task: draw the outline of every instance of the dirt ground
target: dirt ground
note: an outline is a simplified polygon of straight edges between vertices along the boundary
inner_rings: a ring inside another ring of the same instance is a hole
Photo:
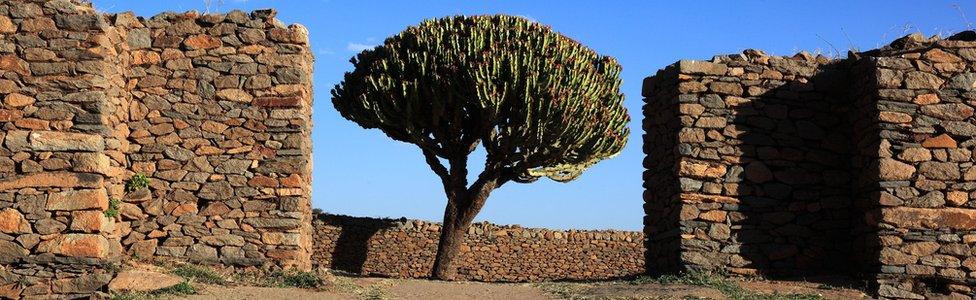
[[[198,290],[198,294],[189,296],[182,299],[247,299],[260,300],[299,299],[303,300],[318,299],[490,299],[508,300],[531,299],[730,299],[728,288],[720,288],[682,284],[638,283],[621,281],[590,283],[564,283],[518,284],[464,282],[444,282],[424,280],[367,278],[336,276],[325,290],[311,290],[295,288],[279,288],[203,285]],[[827,287],[821,283],[772,281],[734,281],[741,290],[753,294],[799,295],[787,296],[781,299],[869,299],[862,292],[848,288]]]

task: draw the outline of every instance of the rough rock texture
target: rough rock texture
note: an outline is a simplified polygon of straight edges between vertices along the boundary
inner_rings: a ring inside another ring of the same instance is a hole
[[[744,54],[718,57],[711,62],[682,61],[659,72],[645,82],[645,150],[647,154],[645,178],[646,198],[649,270],[653,272],[677,271],[682,264],[692,268],[728,267],[729,271],[740,274],[786,275],[833,272],[848,267],[850,226],[858,215],[852,210],[850,186],[851,172],[847,158],[851,154],[849,121],[845,116],[850,106],[841,95],[845,87],[832,77],[847,67],[824,60],[767,56],[757,51],[748,51]]]
[[[469,229],[457,260],[459,279],[495,282],[536,282],[546,280],[598,280],[632,276],[644,273],[643,248],[643,234],[638,232],[529,229],[516,226],[502,226],[486,223],[476,223]],[[397,220],[359,218],[322,214],[315,219],[313,264],[358,274],[399,278],[428,278],[432,269],[440,230],[440,223],[401,219]],[[291,235],[267,235],[264,240],[269,243],[285,242],[296,237]]]
[[[648,272],[673,272],[685,269],[723,269],[743,275],[800,276],[823,274],[862,274],[871,278],[878,297],[920,299],[937,293],[968,298],[976,295],[976,200],[974,157],[976,130],[976,42],[957,38],[944,40],[907,36],[884,48],[837,60],[801,53],[793,57],[768,56],[753,49],[739,55],[717,56],[711,61],[682,61],[664,69],[645,81],[645,199]]]
[[[310,172],[311,57],[305,30],[299,26],[284,27],[274,17],[274,11],[259,11],[249,14],[237,11],[219,15],[163,14],[146,20],[128,13],[112,15],[98,13],[89,4],[65,0],[0,0],[0,127],[0,243],[0,298],[33,298],[44,295],[73,298],[104,290],[112,275],[107,267],[129,254],[141,257],[168,256],[199,262],[309,268],[311,218],[308,188]],[[150,188],[126,193],[124,182],[137,172],[150,176]],[[261,238],[267,233],[299,235],[286,243],[267,244]],[[118,217],[105,217],[111,199],[121,199]],[[252,226],[260,222],[284,225],[269,227]]]
[[[123,234],[122,246],[129,252],[188,259],[195,262],[237,265],[272,265],[308,269],[311,243],[310,183],[311,79],[312,57],[307,45],[307,33],[302,26],[283,27],[274,17],[275,11],[257,11],[249,15],[239,11],[218,15],[177,14],[165,13],[144,21],[126,13],[114,16],[114,25],[124,30],[132,61],[126,75],[131,98],[128,104],[127,141],[130,147],[127,155],[133,172],[145,174],[151,179],[150,194],[133,197],[121,219],[131,229]],[[299,237],[283,243],[270,244],[263,241],[262,235],[273,234],[294,234]]]
[[[157,272],[142,270],[127,270],[118,273],[114,279],[108,285],[108,289],[113,292],[117,292],[121,293],[128,292],[150,292],[174,286],[184,281],[181,277]]]
[[[973,154],[976,143],[976,121],[973,117],[976,95],[974,85],[976,79],[976,41],[955,39],[929,40],[916,35],[901,38],[902,45],[894,44],[860,60],[856,78],[867,90],[856,98],[861,120],[856,127],[861,132],[859,148],[864,156],[865,169],[886,172],[886,166],[874,167],[876,161],[891,160],[905,167],[901,178],[876,177],[873,172],[865,173],[858,191],[870,225],[865,232],[868,247],[876,256],[869,269],[878,273],[879,296],[889,298],[920,298],[930,291],[976,297],[976,204],[976,158]],[[886,114],[911,116],[907,119],[885,118]]]

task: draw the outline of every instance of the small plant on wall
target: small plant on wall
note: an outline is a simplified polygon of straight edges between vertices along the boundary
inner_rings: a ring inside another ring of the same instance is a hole
[[[440,177],[448,199],[433,274],[438,279],[453,280],[457,272],[453,262],[458,253],[464,234],[492,191],[509,182],[530,183],[544,176],[559,182],[572,181],[591,165],[618,154],[627,142],[629,117],[623,105],[619,64],[611,57],[601,55],[544,25],[514,16],[494,15],[490,16],[459,16],[425,21],[385,40],[383,44],[359,54],[351,60],[355,67],[332,92],[334,105],[341,115],[365,128],[378,128],[392,139],[417,145],[433,171]],[[468,182],[468,157],[480,144],[487,153],[484,169],[473,183]]]
[[[117,217],[120,213],[119,209],[121,205],[121,201],[120,200],[115,198],[111,198],[109,201],[109,205],[108,209],[104,212],[105,217],[112,218]]]
[[[147,188],[150,182],[148,177],[143,174],[135,174],[126,182],[125,187],[126,192],[130,192],[138,190],[143,188]]]

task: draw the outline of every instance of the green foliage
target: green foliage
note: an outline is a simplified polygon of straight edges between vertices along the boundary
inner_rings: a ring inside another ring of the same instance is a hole
[[[315,274],[311,272],[286,272],[276,271],[265,276],[263,285],[273,287],[293,287],[311,289],[320,287],[324,285],[325,281]]]
[[[189,295],[194,294],[198,291],[187,281],[184,281],[179,284],[166,288],[155,291],[154,294],[184,295]]]
[[[146,175],[142,174],[135,174],[126,182],[125,187],[125,191],[129,192],[145,188],[149,186],[149,179]]]
[[[531,182],[544,176],[561,182],[573,180],[592,164],[615,155],[625,146],[629,133],[629,117],[623,105],[619,65],[613,57],[603,56],[546,26],[516,16],[493,15],[489,16],[459,16],[427,20],[385,40],[382,45],[359,54],[351,60],[355,68],[332,91],[334,107],[346,118],[366,128],[378,128],[393,139],[419,145],[431,163],[439,158],[452,161],[465,157],[481,143],[487,152],[486,170],[497,169],[506,174],[501,181]]]
[[[105,217],[112,218],[113,218],[117,217],[120,213],[119,209],[120,209],[121,202],[120,200],[115,198],[111,198],[109,201],[109,205],[108,209],[104,212]]]
[[[307,288],[307,289],[320,287],[324,284],[323,280],[313,273],[309,272],[298,272],[300,273],[288,274],[284,275],[283,282],[285,286],[303,288]]]
[[[208,284],[224,285],[228,283],[221,275],[210,269],[189,264],[185,264],[178,266],[170,271],[171,274],[179,276],[185,279]]]
[[[198,293],[196,289],[189,281],[184,281],[174,286],[150,292],[131,292],[111,295],[111,300],[131,300],[154,299],[168,299],[172,296],[184,296]]]

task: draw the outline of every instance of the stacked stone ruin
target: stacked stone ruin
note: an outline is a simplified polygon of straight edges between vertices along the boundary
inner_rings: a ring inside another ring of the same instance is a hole
[[[102,14],[87,4],[63,0],[0,0],[0,117],[2,145],[0,149],[0,298],[33,298],[42,295],[79,296],[101,291],[112,275],[113,265],[123,258],[165,257],[186,261],[234,265],[308,269],[311,245],[310,172],[311,56],[304,27],[287,27],[274,19],[275,11],[233,12],[222,14],[162,14],[145,20],[129,14]],[[125,183],[139,173],[149,178],[149,188],[126,190]]]
[[[976,120],[973,116],[976,97],[976,33],[965,32],[948,39],[926,39],[916,35],[897,40],[890,46],[837,60],[802,53],[792,57],[770,56],[752,49],[737,55],[718,56],[709,61],[681,61],[648,78],[644,83],[645,177],[645,233],[648,237],[646,258],[649,272],[675,272],[692,269],[721,269],[735,274],[786,277],[821,275],[855,275],[870,279],[872,292],[883,298],[923,299],[929,293],[973,297],[976,277]]]
[[[424,221],[364,219],[322,215],[313,218],[310,207],[312,60],[306,29],[277,22],[274,10],[220,14],[166,13],[147,19],[128,14],[104,14],[76,0],[0,0],[0,233],[0,298],[77,297],[104,291],[121,260],[160,258],[208,264],[308,270],[314,264],[363,274],[397,277],[427,277],[432,263],[440,225]],[[903,38],[884,48],[834,60],[802,53],[792,57],[770,56],[754,50],[704,61],[681,61],[658,72],[644,82],[645,232],[562,231],[479,224],[469,230],[459,259],[460,275],[467,280],[496,281],[589,280],[699,269],[721,269],[734,274],[771,276],[852,275],[870,278],[872,291],[883,298],[921,299],[932,294],[976,296],[976,33],[965,32],[948,39]],[[127,183],[141,176],[148,178],[148,188],[127,188]]]

